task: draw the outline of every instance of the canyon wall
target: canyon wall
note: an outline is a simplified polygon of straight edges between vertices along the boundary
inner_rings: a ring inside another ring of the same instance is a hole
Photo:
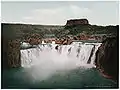
[[[110,78],[116,80],[118,79],[119,72],[118,74],[119,70],[118,72],[119,66],[119,62],[118,53],[119,55],[118,50],[119,52],[118,44],[119,42],[117,37],[110,37],[112,38],[108,38],[103,41],[101,46],[99,48],[97,52],[96,53],[96,58],[95,63],[97,67],[102,74],[104,76],[108,78]]]
[[[3,45],[2,52],[2,64],[3,66],[1,67],[6,68],[20,67],[21,67],[21,63],[20,56],[21,58],[20,51],[20,42],[17,40],[4,40],[3,44],[1,45]]]
[[[1,63],[2,69],[16,67],[20,67],[21,66],[20,53],[20,40],[18,39],[16,39],[16,35],[14,30],[7,27],[3,27],[2,25],[1,31],[2,35],[1,33],[1,47],[2,45],[1,52],[2,52],[1,55],[1,61],[2,65]]]

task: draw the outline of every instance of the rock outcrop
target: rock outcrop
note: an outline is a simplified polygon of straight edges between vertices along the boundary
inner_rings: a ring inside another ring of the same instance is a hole
[[[1,37],[1,64],[2,62],[1,66],[2,64],[2,69],[14,67],[20,67],[21,66],[20,53],[20,40],[18,39],[17,38],[15,31],[16,30],[14,30],[10,27],[5,27],[7,26],[3,27],[2,25],[1,32],[2,32]]]
[[[27,38],[27,42],[31,44],[32,45],[37,45],[41,43],[40,35],[38,34],[32,34],[28,37]]]
[[[118,80],[118,74],[119,76],[118,70],[119,68],[118,63],[119,65],[118,51],[119,51],[118,44],[118,38],[114,37],[110,38],[108,38],[102,42],[102,45],[101,45],[96,53],[96,58],[95,63],[97,67],[100,71],[101,73],[102,71],[102,75],[108,78],[115,79],[113,80]]]
[[[90,22],[86,19],[70,19],[72,20],[67,20],[66,26],[70,26],[79,25],[88,25],[89,23]]]
[[[65,39],[61,39],[55,40],[56,45],[57,44],[66,45],[69,45],[73,42],[72,39],[64,38]]]
[[[21,67],[20,52],[20,42],[17,40],[5,40],[4,38],[4,41],[2,45],[3,45],[2,48],[3,46],[2,53],[2,64],[3,66],[2,67],[3,69],[6,68]]]
[[[8,45],[7,55],[8,59],[8,67],[20,67],[21,66],[21,62],[20,57],[21,56],[20,53],[20,42],[17,40],[9,40]]]

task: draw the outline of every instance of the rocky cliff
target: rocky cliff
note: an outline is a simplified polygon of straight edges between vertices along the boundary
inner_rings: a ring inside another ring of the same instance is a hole
[[[2,25],[1,34],[2,32],[1,37],[1,47],[2,45],[1,52],[2,52],[1,55],[1,64],[2,62],[1,66],[2,64],[2,69],[7,68],[16,67],[20,67],[21,66],[20,53],[20,41],[18,40],[16,40],[16,35],[14,30],[13,29],[9,30],[11,29],[7,27],[3,27]]]
[[[110,38],[106,38],[108,39],[104,40],[102,44],[99,48],[96,54],[96,58],[95,63],[97,67],[104,77],[110,78],[116,80],[118,79],[118,74],[119,76],[118,70],[119,68],[118,63],[119,65],[118,51],[119,47],[118,49],[118,38],[114,37]]]
[[[21,58],[20,53],[20,42],[17,40],[9,40],[8,43],[8,48],[7,53],[8,61],[7,65],[8,63],[8,67],[20,67],[21,65],[21,61],[20,56]]]
[[[70,19],[72,20],[67,20],[66,26],[70,26],[79,25],[86,25],[87,24],[88,26],[89,22],[87,19]]]
[[[2,51],[2,61],[3,65],[2,63],[3,67],[2,65],[3,70],[5,68],[21,67],[20,53],[20,42],[17,40],[5,40],[4,38],[4,41],[2,45],[3,45],[2,48],[3,46]]]

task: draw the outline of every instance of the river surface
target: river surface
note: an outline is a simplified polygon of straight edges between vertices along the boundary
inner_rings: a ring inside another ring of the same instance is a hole
[[[63,71],[59,72],[44,80],[39,79],[37,80],[32,79],[34,80],[32,80],[30,75],[28,74],[24,68],[15,68],[17,69],[6,70],[2,73],[3,75],[3,79],[2,77],[3,82],[2,84],[2,88],[16,88],[20,89],[24,88],[31,89],[35,88],[39,88],[44,89],[42,88],[63,89],[68,89],[73,88],[71,89],[86,88],[117,88],[117,84],[116,82],[109,79],[104,78],[95,68],[91,68],[87,69],[83,68],[78,68],[73,70]],[[28,68],[28,70],[32,70],[32,68]]]

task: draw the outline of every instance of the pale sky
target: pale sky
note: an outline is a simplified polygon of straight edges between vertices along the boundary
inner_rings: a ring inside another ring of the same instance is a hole
[[[1,21],[5,23],[26,23],[33,24],[50,25],[65,25],[67,21],[67,20],[72,19],[78,19],[84,18],[88,19],[89,23],[93,25],[114,25],[119,24],[119,2],[117,1],[55,1],[57,2],[53,1],[33,1],[34,2],[25,1],[27,2],[23,1],[20,2],[16,1],[7,1],[1,3],[1,14],[2,18]]]

